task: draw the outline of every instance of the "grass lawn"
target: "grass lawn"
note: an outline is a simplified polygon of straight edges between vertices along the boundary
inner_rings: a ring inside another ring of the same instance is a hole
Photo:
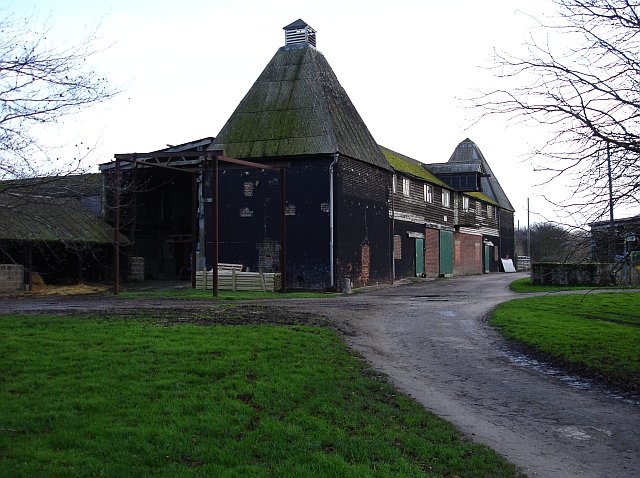
[[[640,293],[634,292],[577,294],[537,297],[518,299],[498,305],[489,323],[499,328],[506,337],[517,341],[553,359],[628,389],[640,390]]]
[[[159,290],[137,291],[126,291],[120,292],[118,296],[124,299],[137,298],[165,298],[188,299],[234,300],[268,299],[295,298],[325,298],[342,295],[337,293],[307,292],[292,292],[284,294],[277,292],[245,291],[236,291],[220,290],[218,296],[214,298],[211,290],[193,289],[185,289],[181,290]]]
[[[617,289],[623,289],[636,288],[638,287],[618,286],[608,286],[604,287],[594,286],[563,286],[541,285],[532,285],[529,277],[518,279],[510,283],[510,289],[516,292],[522,293],[545,292],[553,292],[577,290]]]
[[[498,477],[515,475],[514,468],[487,448],[466,441],[448,423],[429,414],[412,400],[396,392],[360,360],[352,355],[333,331],[314,327],[160,325],[153,319],[109,319],[66,317],[0,316],[0,476],[103,476],[328,477]]]

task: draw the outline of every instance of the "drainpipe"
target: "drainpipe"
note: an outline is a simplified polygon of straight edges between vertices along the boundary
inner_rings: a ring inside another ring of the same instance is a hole
[[[335,285],[334,270],[334,168],[338,161],[339,153],[335,153],[333,161],[329,167],[329,212],[330,240],[329,244],[330,264],[330,285],[333,289]]]
[[[390,191],[391,195],[391,278],[391,282],[395,281],[396,277],[395,264],[395,196],[393,188],[393,184],[395,176],[395,169],[392,178],[392,182]]]

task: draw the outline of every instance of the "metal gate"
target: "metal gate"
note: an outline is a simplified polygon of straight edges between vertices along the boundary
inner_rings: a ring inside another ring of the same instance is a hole
[[[440,230],[440,275],[447,277],[453,276],[453,232],[450,231]]]

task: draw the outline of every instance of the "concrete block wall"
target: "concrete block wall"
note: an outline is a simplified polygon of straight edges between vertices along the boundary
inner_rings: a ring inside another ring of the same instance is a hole
[[[143,282],[145,277],[145,261],[144,257],[129,257],[130,271],[130,275],[128,278],[129,281],[136,282]]]
[[[25,290],[24,285],[24,268],[22,265],[8,264],[0,264],[0,293],[5,292],[13,292]]]

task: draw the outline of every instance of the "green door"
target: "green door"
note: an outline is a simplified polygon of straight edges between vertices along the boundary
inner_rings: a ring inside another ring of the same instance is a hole
[[[490,247],[488,244],[484,244],[484,273],[489,273],[490,271]]]
[[[440,275],[447,276],[453,276],[453,232],[450,231],[440,230]]]
[[[416,276],[422,276],[424,273],[424,239],[420,238],[415,238],[415,272]]]

